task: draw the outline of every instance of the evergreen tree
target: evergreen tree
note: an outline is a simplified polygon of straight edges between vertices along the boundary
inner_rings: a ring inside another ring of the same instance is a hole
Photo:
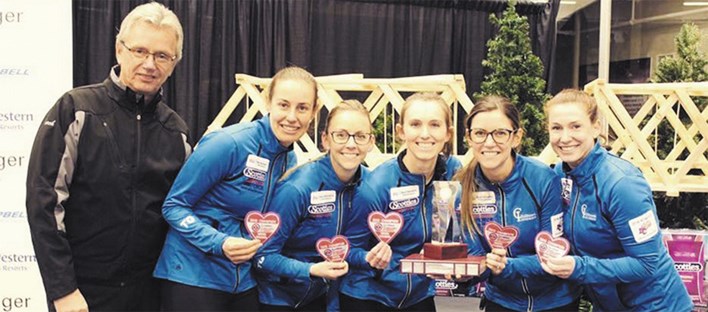
[[[702,33],[695,24],[684,24],[675,39],[677,55],[662,59],[659,63],[652,82],[699,82],[708,80],[708,60],[701,50],[701,44]],[[658,193],[654,196],[662,227],[708,229],[705,223],[708,211],[708,196],[704,193],[681,193],[679,197],[669,197],[662,193]],[[663,159],[670,153],[674,144],[674,131],[667,121],[663,120],[658,127],[657,154]],[[706,98],[692,97],[700,111],[704,110],[707,102]],[[680,116],[683,123],[690,123],[690,119],[684,114]],[[685,150],[679,159],[685,159],[689,153]]]
[[[520,111],[526,133],[522,142],[522,151],[528,155],[538,155],[548,143],[548,136],[544,125],[542,107],[543,103],[549,99],[549,95],[545,93],[546,82],[543,78],[543,65],[539,57],[533,54],[531,47],[530,35],[530,27],[526,18],[519,15],[515,8],[516,1],[510,1],[507,9],[502,14],[500,18],[491,13],[490,18],[491,23],[498,27],[498,34],[487,42],[488,49],[486,59],[481,62],[487,73],[481,85],[481,92],[474,95],[478,98],[485,95],[501,95],[510,99]]]

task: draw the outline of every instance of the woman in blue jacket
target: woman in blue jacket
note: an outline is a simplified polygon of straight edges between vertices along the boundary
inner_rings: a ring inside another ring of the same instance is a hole
[[[541,231],[546,231],[556,237],[563,235],[560,186],[560,180],[550,167],[536,160],[517,154],[514,150],[520,145],[523,135],[519,112],[508,99],[498,96],[489,96],[479,99],[466,118],[466,138],[474,156],[473,160],[460,171],[456,177],[462,183],[461,217],[470,255],[486,255],[486,265],[490,270],[484,273],[481,279],[487,279],[483,303],[486,311],[578,311],[579,287],[543,271],[535,251],[535,235]],[[484,236],[484,225],[493,221],[503,226],[514,227],[518,230],[518,239],[506,249],[490,247]]]
[[[332,262],[322,259],[315,247],[320,238],[329,238],[342,234],[343,224],[348,220],[352,210],[352,199],[360,181],[369,170],[361,164],[374,143],[369,112],[358,100],[347,100],[337,105],[328,115],[322,138],[323,147],[328,151],[325,155],[296,168],[286,174],[278,183],[268,210],[280,216],[280,228],[265,244],[254,258],[262,311],[325,311],[327,307],[327,292],[332,282],[349,271],[347,262]]]
[[[651,189],[640,171],[627,161],[608,153],[597,141],[600,131],[598,106],[593,98],[584,92],[565,89],[545,104],[550,142],[554,150],[562,160],[555,168],[564,184],[565,232],[571,243],[571,251],[573,255],[549,260],[542,268],[548,272],[559,277],[584,284],[586,292],[596,311],[689,311],[693,308],[690,298],[663,244]]]
[[[349,257],[350,273],[343,278],[340,293],[340,306],[343,311],[388,311],[394,309],[413,311],[434,311],[434,281],[425,275],[402,274],[399,267],[401,258],[421,252],[424,243],[431,242],[432,203],[433,191],[432,180],[450,180],[460,165],[458,160],[441,154],[453,134],[451,109],[439,95],[432,93],[417,93],[407,98],[400,112],[400,123],[396,125],[396,131],[407,148],[395,158],[388,160],[375,168],[357,192],[354,203],[356,215],[351,218],[345,234],[350,240],[353,247]],[[368,228],[367,215],[373,211],[390,212],[394,211],[403,215],[404,221],[402,231],[388,244],[378,243]]]
[[[154,273],[155,277],[164,279],[162,288],[163,308],[168,311],[179,310],[258,310],[258,297],[255,280],[251,273],[251,259],[261,245],[260,241],[251,239],[243,225],[243,218],[249,211],[264,211],[272,195],[275,183],[287,169],[295,165],[296,161],[292,146],[307,130],[318,109],[316,102],[317,85],[313,76],[302,68],[288,67],[277,72],[267,90],[267,108],[270,113],[256,121],[233,125],[205,135],[178,175],[163,205],[163,216],[170,225],[165,244]]]

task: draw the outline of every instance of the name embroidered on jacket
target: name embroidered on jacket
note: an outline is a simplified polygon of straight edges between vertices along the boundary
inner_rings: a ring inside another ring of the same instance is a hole
[[[522,214],[522,210],[520,207],[516,207],[513,211],[513,215],[517,222],[523,222],[533,220],[535,220],[537,217],[535,213],[527,214]]]

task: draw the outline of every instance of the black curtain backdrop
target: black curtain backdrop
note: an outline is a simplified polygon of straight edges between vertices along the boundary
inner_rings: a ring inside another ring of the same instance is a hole
[[[234,73],[243,73],[269,78],[280,68],[292,64],[308,68],[315,76],[362,72],[367,79],[440,74],[464,74],[469,95],[478,90],[484,74],[481,62],[486,52],[485,44],[495,33],[494,26],[489,23],[488,14],[504,11],[507,0],[300,0],[159,0],[173,10],[182,22],[185,36],[183,58],[164,87],[166,100],[185,120],[190,128],[192,144],[197,141],[224,104],[236,89]],[[115,37],[123,17],[133,8],[147,0],[73,0],[74,87],[99,82],[107,77],[109,68],[115,64]],[[542,58],[546,70],[546,80],[555,43],[555,20],[560,0],[551,0],[550,4],[518,4],[517,11],[529,17],[534,53]],[[234,112],[231,123],[243,114],[243,110]]]

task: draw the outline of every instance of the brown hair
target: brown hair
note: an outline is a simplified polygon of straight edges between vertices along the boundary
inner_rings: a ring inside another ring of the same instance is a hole
[[[266,94],[268,103],[272,100],[273,92],[278,82],[282,80],[298,80],[306,82],[314,91],[315,96],[313,100],[313,111],[317,113],[320,107],[317,97],[318,85],[314,77],[311,73],[304,69],[300,67],[296,66],[291,66],[280,69],[273,77],[270,84],[268,85]]]
[[[455,175],[453,179],[460,181],[462,187],[461,206],[461,220],[462,224],[474,238],[472,231],[480,234],[480,230],[474,221],[472,210],[472,197],[476,189],[475,185],[477,161],[473,159],[460,170]],[[495,111],[501,111],[512,123],[514,130],[522,129],[520,115],[516,107],[505,97],[493,95],[489,95],[479,99],[465,119],[465,136],[468,137],[471,127],[472,119],[479,113]]]
[[[450,107],[439,94],[432,92],[419,92],[411,95],[412,96],[407,97],[401,109],[399,125],[403,126],[404,125],[406,113],[409,107],[415,102],[427,102],[437,104],[442,110],[445,116],[446,128],[449,129],[453,126],[452,111]],[[449,140],[445,144],[442,152],[448,157],[451,150],[451,144]],[[454,136],[454,130],[448,130],[450,133],[450,141]]]

